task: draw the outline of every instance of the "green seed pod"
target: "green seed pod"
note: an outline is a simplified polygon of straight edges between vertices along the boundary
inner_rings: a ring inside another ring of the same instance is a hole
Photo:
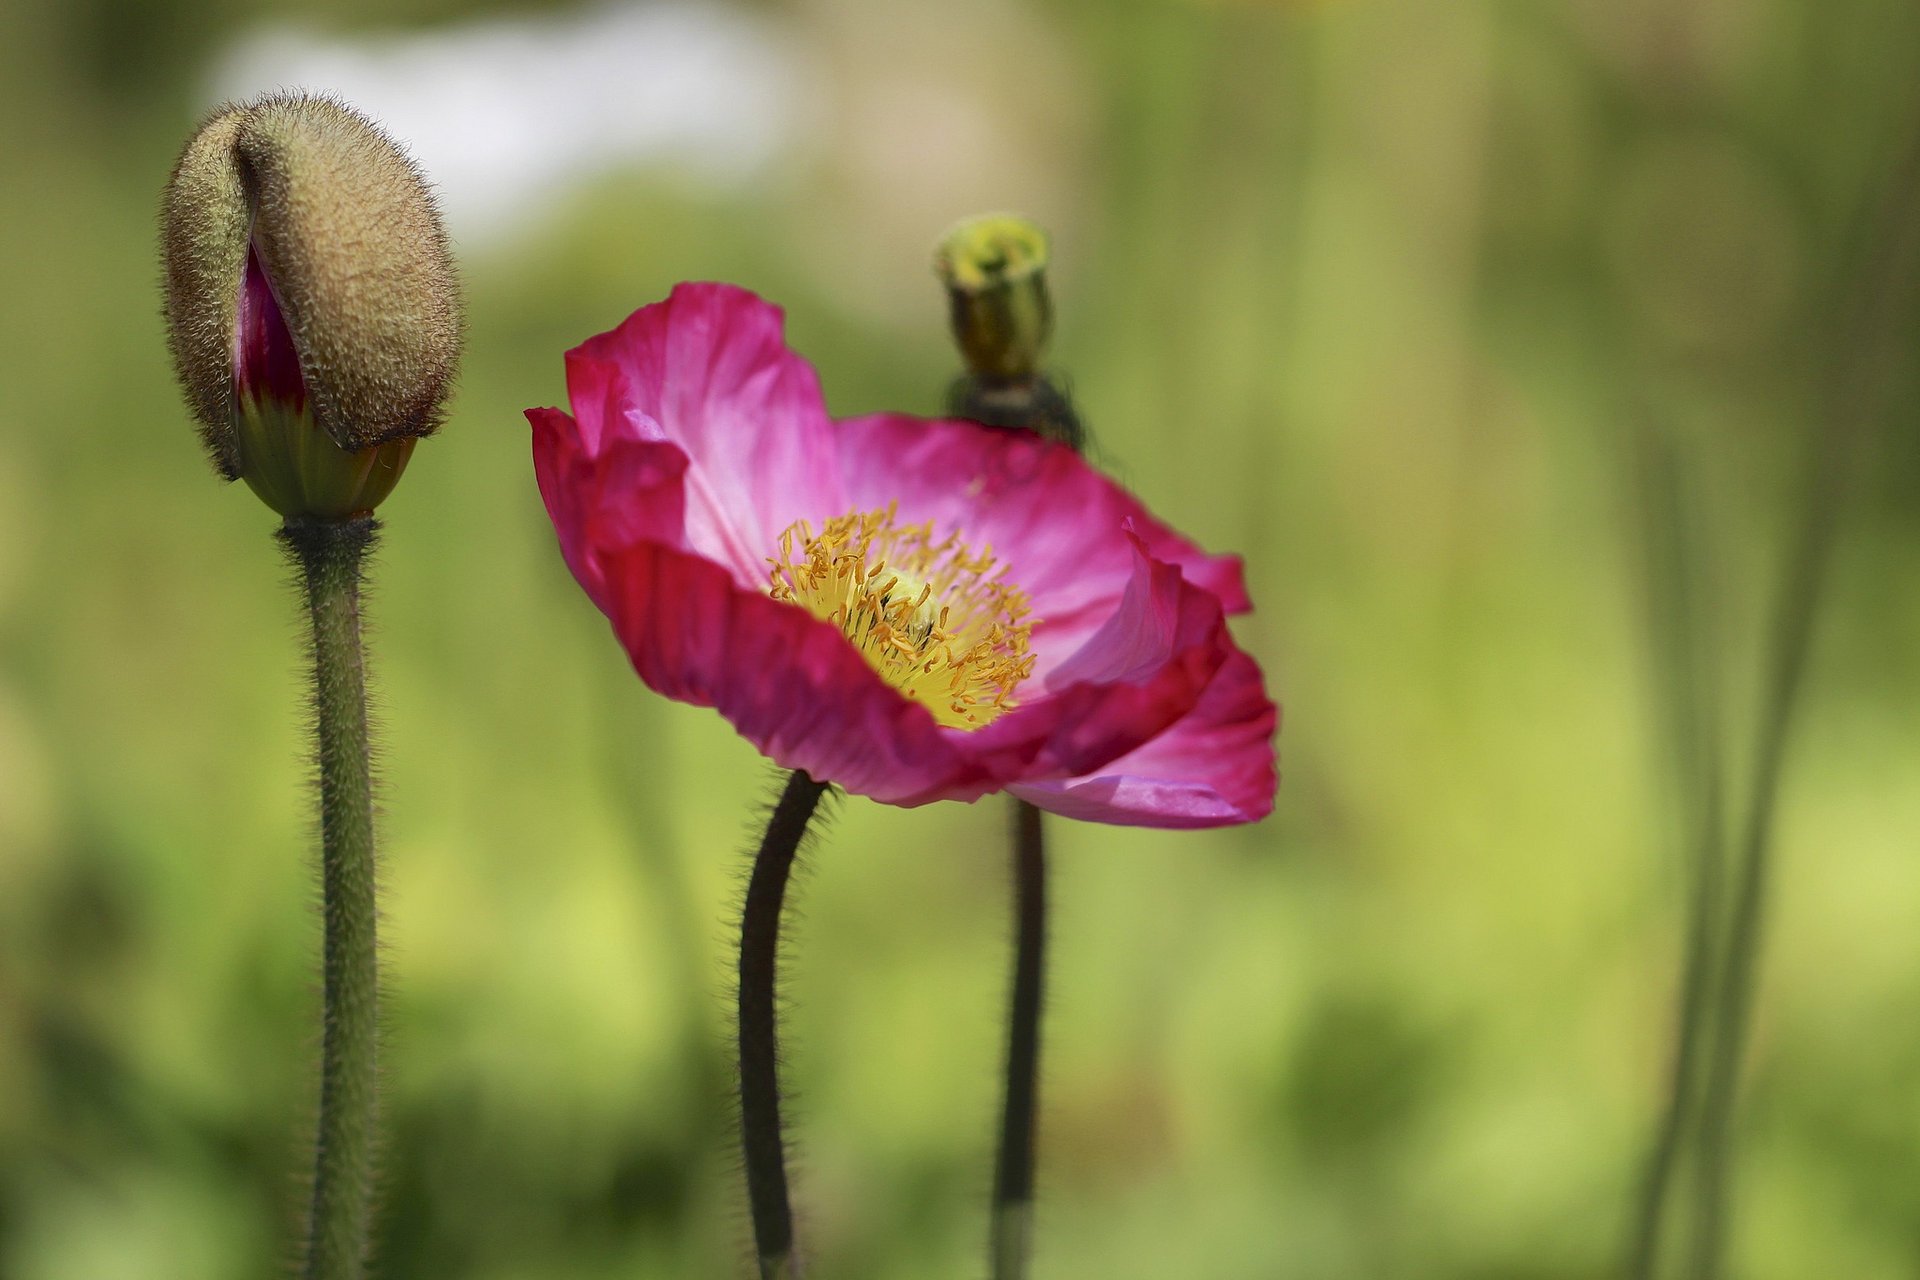
[[[396,482],[415,441],[436,429],[459,354],[461,331],[457,283],[445,235],[430,193],[417,169],[379,129],[336,101],[275,95],[215,113],[186,145],[163,200],[163,250],[169,339],[179,376],[215,465],[228,478],[242,477],[282,515],[340,517],[371,509]]]
[[[1017,216],[1000,214],[969,218],[955,225],[942,237],[935,254],[935,270],[948,288],[953,332],[970,371],[979,378],[1006,382],[1029,379],[1037,375],[1052,329],[1052,309],[1045,276],[1048,259],[1047,237],[1037,226]]]

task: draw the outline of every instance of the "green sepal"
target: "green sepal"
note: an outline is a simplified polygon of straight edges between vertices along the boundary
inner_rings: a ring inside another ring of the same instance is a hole
[[[309,408],[294,408],[278,400],[244,401],[234,411],[234,437],[240,462],[239,473],[261,500],[283,517],[342,520],[371,512],[393,491],[412,454],[417,438],[401,437],[357,451],[343,450],[315,421]]]

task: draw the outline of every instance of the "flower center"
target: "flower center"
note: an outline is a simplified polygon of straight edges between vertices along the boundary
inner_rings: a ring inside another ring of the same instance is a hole
[[[830,520],[817,535],[808,521],[798,521],[780,535],[778,558],[771,558],[770,591],[775,599],[797,604],[839,628],[886,682],[929,709],[941,725],[971,729],[985,725],[1013,706],[1010,694],[1031,672],[1029,604],[1024,592],[1002,580],[1006,567],[984,547],[977,554],[955,534],[934,541],[931,524],[897,525],[894,505],[882,511],[852,512]]]

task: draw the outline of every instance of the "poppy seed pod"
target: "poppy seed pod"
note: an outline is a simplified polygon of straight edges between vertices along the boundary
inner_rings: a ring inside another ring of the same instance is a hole
[[[1037,375],[1052,329],[1052,307],[1044,273],[1048,262],[1048,239],[1037,226],[1015,215],[995,214],[965,219],[944,234],[935,252],[935,270],[948,288],[953,333],[971,372],[980,378],[1004,381],[1025,380]]]
[[[339,518],[370,510],[393,488],[416,440],[436,429],[461,345],[457,281],[437,209],[419,171],[378,128],[336,101],[304,96],[272,96],[217,112],[193,135],[174,169],[163,200],[163,255],[169,340],[176,368],[214,464],[228,478],[243,478],[282,515]]]

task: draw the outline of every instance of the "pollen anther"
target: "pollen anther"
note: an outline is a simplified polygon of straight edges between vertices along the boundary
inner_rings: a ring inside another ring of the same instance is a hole
[[[818,534],[803,520],[780,533],[777,557],[770,558],[769,591],[776,599],[799,605],[839,628],[880,675],[907,696],[926,706],[943,726],[980,728],[1017,704],[1011,694],[1032,672],[1030,604],[1022,590],[1004,581],[1007,567],[984,546],[976,553],[954,532],[936,541],[931,522],[900,526],[895,505],[883,510],[851,513],[829,520]]]

